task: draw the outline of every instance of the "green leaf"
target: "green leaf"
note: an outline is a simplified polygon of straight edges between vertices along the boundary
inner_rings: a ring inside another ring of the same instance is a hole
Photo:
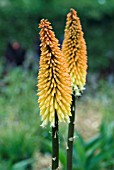
[[[96,165],[99,165],[100,167],[101,162],[105,160],[108,156],[110,156],[114,154],[114,150],[112,149],[113,150],[109,150],[106,152],[101,152],[95,156],[93,158],[89,164],[88,169],[89,170],[95,169],[93,168],[96,167]]]
[[[24,160],[15,164],[14,166],[13,164],[12,170],[25,170],[25,168],[29,165],[33,163],[33,159],[26,159],[28,160]]]
[[[64,170],[66,167],[66,153],[65,152],[61,147],[59,155],[60,159],[60,162],[62,163]]]
[[[74,161],[78,162],[79,165],[78,166],[83,170],[84,170],[86,163],[86,155],[85,148],[85,144],[82,138],[81,137],[80,135],[79,138],[78,137],[74,143],[74,151],[73,155],[74,153],[74,157],[76,160]]]

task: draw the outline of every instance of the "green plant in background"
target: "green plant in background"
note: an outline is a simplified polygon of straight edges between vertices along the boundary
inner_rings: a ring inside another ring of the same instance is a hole
[[[95,137],[94,137],[90,140],[86,141],[82,141],[84,140],[79,136],[79,140],[78,138],[76,143],[75,141],[74,152],[74,159],[75,157],[74,163],[75,163],[74,167],[77,167],[73,169],[92,170],[96,169],[100,170],[104,170],[113,169],[114,165],[114,150],[112,149],[114,146],[114,124],[112,123],[107,125],[107,126],[103,123],[102,123],[99,134]],[[110,132],[108,131],[110,128]]]
[[[8,112],[13,114],[13,109],[15,112],[15,114],[18,114],[23,117],[24,120],[24,114],[25,116],[28,112],[28,116],[31,116],[31,113],[36,113],[38,109],[37,109],[35,101],[36,97],[37,98],[34,91],[36,90],[35,88],[31,88],[31,87],[35,87],[35,80],[32,74],[32,73],[25,71],[21,68],[16,68],[9,71],[8,75],[5,76],[2,82],[3,85],[0,91],[0,105],[1,109],[0,114],[1,112],[0,116],[6,116]],[[7,107],[5,107],[6,103],[7,103]],[[8,100],[9,102],[5,102]],[[4,107],[2,107],[3,105]]]
[[[81,1],[73,0],[69,1],[63,0],[54,1],[50,0],[46,1],[47,0],[18,0],[14,1],[10,0],[0,0],[0,34],[1,40],[0,51],[1,59],[4,54],[7,43],[10,39],[15,39],[21,43],[24,47],[28,48],[35,50],[34,42],[37,42],[37,23],[41,18],[47,17],[50,21],[54,23],[54,27],[56,35],[60,38],[63,34],[64,27],[65,23],[65,16],[68,11],[70,7],[72,7],[77,10],[80,18],[81,18],[84,32],[85,32],[85,38],[88,45],[88,56],[90,57],[88,61],[90,71],[97,72],[101,71],[103,69],[108,69],[111,63],[114,63],[114,53],[113,42],[114,36],[113,32],[114,24],[113,20],[114,16],[114,0],[107,1],[109,0],[93,0],[95,1],[87,0],[79,0]],[[13,22],[13,26],[9,27],[7,26],[12,25]],[[18,28],[21,30],[17,32]]]
[[[33,157],[33,154],[37,147],[36,148],[36,143],[37,137],[35,137],[35,133],[36,133],[34,129],[32,128],[31,130],[30,127],[26,124],[25,126],[25,123],[17,120],[10,121],[12,120],[7,120],[7,122],[2,125],[0,129],[0,154],[1,162],[4,166],[4,170],[6,168],[5,166],[5,162],[9,162],[7,161],[10,160],[11,165],[21,161],[29,159]],[[4,130],[5,128],[5,132],[4,134]],[[6,161],[1,161],[4,160]]]
[[[33,72],[26,71],[21,68],[15,68],[11,70],[10,69],[7,75],[3,78],[2,83],[3,84],[0,88],[0,169],[6,169],[8,170],[13,169],[13,165],[15,164],[14,168],[15,167],[21,166],[19,170],[24,169],[29,166],[29,168],[32,164],[34,159],[33,158],[34,153],[38,148],[39,150],[41,136],[43,138],[41,129],[37,125],[39,121],[38,118],[38,112],[36,100],[36,93],[34,88],[36,83],[35,79],[33,76]],[[40,140],[39,138],[39,134],[41,135]]]

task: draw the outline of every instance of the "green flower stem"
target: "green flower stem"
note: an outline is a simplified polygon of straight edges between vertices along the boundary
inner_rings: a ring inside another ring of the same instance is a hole
[[[70,117],[70,121],[68,129],[68,134],[67,149],[67,170],[72,170],[72,164],[73,152],[73,148],[74,136],[74,132],[75,118],[76,103],[76,98],[74,94],[72,96],[72,101],[71,110],[72,116]]]
[[[58,117],[56,112],[55,114],[55,127],[52,127],[52,170],[56,170],[59,169],[59,147],[58,132]]]

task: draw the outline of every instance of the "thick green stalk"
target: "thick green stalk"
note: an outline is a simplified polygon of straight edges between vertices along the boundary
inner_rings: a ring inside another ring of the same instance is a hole
[[[73,152],[73,148],[74,136],[74,132],[75,118],[76,103],[76,98],[74,94],[72,96],[72,101],[71,110],[72,116],[70,117],[70,121],[68,129],[68,134],[67,149],[67,170],[72,170],[72,164]]]
[[[52,127],[52,170],[57,170],[59,167],[59,147],[58,132],[58,117],[56,112],[55,114],[55,127]]]

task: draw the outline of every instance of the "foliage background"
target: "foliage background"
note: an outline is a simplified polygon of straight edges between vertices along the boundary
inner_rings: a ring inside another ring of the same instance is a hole
[[[66,15],[71,7],[77,10],[78,14],[81,19],[81,23],[82,23],[88,48],[89,64],[89,70],[96,72],[102,69],[107,68],[110,64],[109,57],[114,61],[114,42],[113,44],[114,36],[113,32],[114,24],[114,0],[92,0],[94,1],[88,0],[84,1],[84,0],[45,0],[31,0],[33,1],[27,0],[0,0],[0,37],[1,41],[0,50],[0,54],[3,55],[5,50],[6,44],[9,39],[15,39],[22,43],[27,49],[32,48],[33,49],[38,41],[38,30],[37,26],[41,18],[48,18],[52,24],[57,37],[59,38],[63,36],[65,23],[66,19]]]

